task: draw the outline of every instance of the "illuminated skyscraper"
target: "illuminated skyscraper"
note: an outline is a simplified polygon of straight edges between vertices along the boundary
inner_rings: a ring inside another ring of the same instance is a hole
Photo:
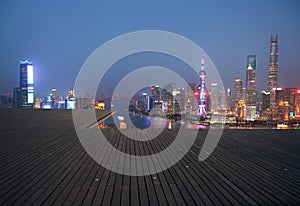
[[[270,92],[263,90],[261,94],[262,108],[261,107],[262,112],[263,112],[267,111],[270,107]]]
[[[295,118],[299,120],[300,118],[300,89],[297,89],[294,93],[294,114]]]
[[[211,89],[210,96],[211,106],[210,111],[214,113],[214,112],[218,112],[219,108],[218,95],[218,84],[216,83],[211,83]]]
[[[246,80],[246,87],[245,102],[246,116],[246,120],[251,120],[249,121],[255,120],[256,112],[256,89],[255,85],[256,81],[256,74],[255,76],[256,70],[256,55],[254,54],[250,54],[252,55],[248,55],[247,60]]]
[[[293,112],[294,110],[294,95],[297,90],[296,88],[284,88],[284,101],[287,101],[288,102],[289,112]]]
[[[227,89],[226,94],[226,110],[227,112],[231,112],[232,108],[232,102],[231,89]]]
[[[22,60],[24,61],[20,61],[20,91],[21,95],[20,96],[21,102],[21,106],[24,107],[33,107],[34,101],[34,92],[33,81],[34,83],[33,74],[33,67],[32,62],[31,62],[27,60]]]
[[[243,83],[242,79],[238,78],[236,78],[235,81],[235,85],[234,102],[234,109],[238,117],[242,118],[243,116],[243,108],[244,102],[243,87]]]
[[[226,99],[226,91],[224,90],[220,90],[219,93],[219,104],[220,112],[221,110],[224,114],[226,111],[227,106]]]
[[[238,78],[236,78],[235,81],[235,89],[234,98],[234,102],[235,106],[234,104],[235,109],[237,108],[240,100],[243,100],[243,83],[242,79]]]
[[[280,86],[274,86],[272,90],[273,90],[274,100],[274,109],[271,111],[273,111],[272,118],[278,120],[283,120],[284,118],[284,112],[283,107],[285,107],[284,102],[284,88]]]
[[[276,110],[275,95],[275,90],[272,89],[278,85],[277,81],[278,79],[278,36],[277,34],[273,34],[272,36],[271,34],[270,47],[270,52],[269,71],[268,80],[267,91],[271,92],[270,93],[270,110],[272,114],[272,116],[276,116]]]
[[[277,86],[278,72],[278,36],[277,34],[273,34],[272,36],[271,34],[270,49],[270,56],[269,67],[268,84],[268,91],[272,91],[273,87],[276,86]]]
[[[56,88],[52,88],[52,96],[55,101],[56,101],[57,95],[56,97],[57,89]]]

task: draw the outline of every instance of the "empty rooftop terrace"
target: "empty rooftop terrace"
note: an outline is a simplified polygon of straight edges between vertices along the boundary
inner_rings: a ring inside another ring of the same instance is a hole
[[[152,175],[136,177],[117,174],[106,169],[97,163],[86,153],[77,137],[72,120],[72,112],[64,110],[31,110],[1,109],[0,117],[0,205],[172,205],[300,205],[300,131],[292,130],[224,130],[220,141],[213,153],[205,161],[199,162],[198,156],[208,130],[200,130],[193,146],[183,158],[173,166],[162,172]],[[165,130],[156,139],[149,141],[135,141],[124,136],[115,128],[106,128],[103,132],[108,141],[116,148],[129,154],[142,155],[153,154],[165,148],[173,141],[172,137],[176,130]],[[107,115],[99,112],[98,117]]]

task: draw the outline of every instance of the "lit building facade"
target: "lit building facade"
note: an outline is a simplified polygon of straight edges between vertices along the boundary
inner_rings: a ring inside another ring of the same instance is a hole
[[[294,110],[294,99],[295,95],[294,95],[297,90],[296,88],[284,88],[284,99],[288,104],[288,109],[290,114],[293,114]]]
[[[220,90],[219,95],[219,99],[220,97],[219,102],[219,110],[221,113],[225,113],[227,108],[226,95],[226,91],[224,90]]]
[[[300,117],[300,88],[296,90],[295,89],[294,96],[294,115],[295,119],[298,119],[299,121]]]
[[[96,110],[105,110],[105,102],[103,101],[98,101],[95,107]]]
[[[31,62],[27,60],[22,60],[24,61],[20,61],[20,93],[21,107],[25,108],[29,107],[33,107],[34,103],[34,89],[33,85],[34,81],[33,74],[33,67],[32,62]]]
[[[268,91],[263,90],[261,93],[261,119],[266,120],[270,120],[272,118],[270,108],[270,92]]]
[[[284,88],[280,86],[274,86],[273,88],[274,102],[274,106],[272,110],[272,118],[276,120],[283,120],[285,115],[285,108],[287,105],[285,104],[284,93]]]
[[[234,102],[234,110],[237,116],[241,118],[243,117],[243,107],[244,103],[243,92],[243,83],[242,79],[238,78],[236,78],[235,81],[235,85]]]
[[[226,94],[226,105],[227,109],[226,107],[227,113],[233,112],[232,111],[232,100],[231,89],[227,89]]]
[[[161,99],[160,92],[160,88],[157,84],[156,86],[151,86],[150,89],[150,96],[155,100],[160,101]]]
[[[256,116],[256,70],[256,55],[254,54],[250,54],[252,55],[248,55],[247,60],[246,80],[246,84],[245,103],[245,119],[251,121],[255,120]]]
[[[219,108],[218,95],[218,84],[216,83],[211,83],[211,87],[210,90],[211,88],[210,97],[210,111],[214,113],[217,112],[218,112]]]
[[[57,99],[57,89],[56,88],[52,88],[52,92],[51,90],[52,94],[52,96],[55,102]]]

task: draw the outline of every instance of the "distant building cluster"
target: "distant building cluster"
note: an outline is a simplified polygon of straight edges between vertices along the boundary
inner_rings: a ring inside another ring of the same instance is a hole
[[[15,87],[13,90],[13,95],[9,95],[1,96],[0,103],[1,107],[10,108],[24,108],[47,109],[90,109],[92,108],[104,110],[105,106],[104,102],[99,102],[95,103],[95,99],[87,98],[75,98],[75,93],[73,89],[69,89],[67,97],[57,96],[57,89],[52,87],[51,93],[46,97],[35,97],[34,88],[33,63],[27,60],[21,60],[20,63],[20,76],[19,87]]]
[[[238,121],[267,121],[271,120],[284,121],[298,119],[300,119],[299,109],[300,107],[300,88],[288,88],[278,85],[278,35],[271,35],[270,44],[270,51],[269,70],[268,81],[266,85],[266,89],[259,93],[256,88],[256,68],[257,62],[255,53],[247,56],[246,75],[246,80],[244,85],[242,78],[235,78],[234,83],[234,92],[233,97],[229,88],[227,91],[219,91],[217,83],[212,83],[211,86],[209,95],[210,109],[209,111],[214,114],[225,112],[228,116],[234,115]]]
[[[299,110],[300,103],[299,101],[300,89],[294,88],[286,88],[278,85],[278,35],[271,35],[270,44],[270,50],[269,71],[268,80],[265,91],[264,89],[259,96],[255,86],[256,80],[256,55],[254,54],[248,55],[247,59],[246,80],[246,84],[244,88],[243,83],[242,78],[236,78],[235,81],[234,107],[232,111],[240,120],[250,121],[259,120],[283,120],[300,119]]]
[[[184,110],[185,104],[185,93],[183,88],[181,87],[177,89],[175,83],[173,83],[163,88],[158,85],[154,86],[149,86],[149,88],[145,88],[136,93],[130,101],[129,110],[132,112],[137,113],[148,114],[152,110],[156,111],[157,114],[165,115],[165,113],[170,114],[177,114]]]
[[[234,78],[234,92],[230,89],[224,90],[220,90],[217,83],[211,83],[209,91],[205,84],[206,73],[204,69],[204,51],[202,54],[201,69],[199,73],[199,82],[178,87],[173,83],[163,88],[157,85],[152,85],[137,93],[130,100],[128,108],[130,112],[147,114],[152,110],[162,115],[181,116],[192,119],[195,115],[204,119],[208,119],[213,116],[218,117],[219,114],[225,114],[227,119],[235,119],[238,121],[271,121],[300,120],[300,88],[288,88],[278,85],[278,35],[271,35],[270,44],[269,75],[265,90],[258,92],[256,88],[256,79],[257,61],[256,54],[248,54],[245,69],[246,77],[245,82],[240,78]],[[20,61],[19,86],[12,89],[14,94],[8,94],[0,95],[0,108],[25,108],[48,109],[100,109],[98,110],[110,109],[110,104],[106,104],[103,97],[96,101],[94,98],[87,98],[75,97],[75,91],[69,88],[67,96],[57,96],[57,89],[53,88],[47,97],[35,97],[34,87],[33,63],[27,60]],[[218,118],[214,121],[223,123],[228,120]],[[113,98],[117,97],[108,97],[108,102]]]

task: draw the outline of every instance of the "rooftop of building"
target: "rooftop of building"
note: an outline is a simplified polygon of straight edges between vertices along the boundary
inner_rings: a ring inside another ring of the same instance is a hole
[[[198,162],[198,155],[208,130],[199,130],[195,143],[185,157],[172,167],[160,173],[146,176],[134,177],[117,174],[106,169],[98,164],[85,152],[78,139],[73,124],[71,111],[63,110],[0,109],[0,205],[60,205],[64,204],[69,205],[79,204],[92,205],[178,205],[222,205],[271,205],[280,204],[297,205],[300,201],[300,131],[292,130],[224,130],[220,142],[212,154],[203,162]],[[126,138],[115,128],[103,129],[108,140],[118,149],[137,154],[145,155],[163,148],[171,141],[170,137],[173,130],[167,130],[159,137],[149,143],[136,141]],[[97,116],[101,118],[107,114],[99,110]]]

